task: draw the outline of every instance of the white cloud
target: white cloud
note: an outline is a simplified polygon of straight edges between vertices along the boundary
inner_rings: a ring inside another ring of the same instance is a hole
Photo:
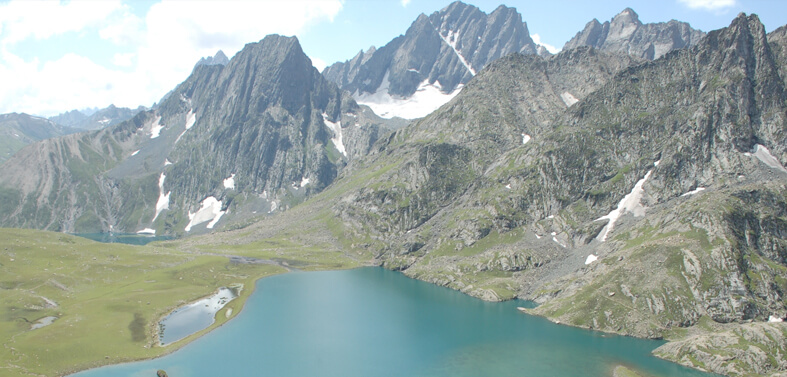
[[[540,40],[540,35],[538,34],[531,34],[531,39],[538,45],[540,45],[546,48],[549,52],[553,54],[556,54],[562,50],[551,45],[544,43]]]
[[[163,0],[152,5],[143,18],[132,14],[129,7],[118,1],[74,1],[65,4],[15,1],[0,6],[0,79],[3,89],[0,93],[0,113],[24,112],[47,116],[77,108],[104,107],[110,104],[129,107],[152,104],[186,78],[199,58],[213,55],[221,48],[230,58],[247,43],[259,41],[268,34],[297,35],[316,22],[331,21],[342,8],[344,0],[260,1],[203,1],[191,2]],[[103,53],[105,57],[81,56],[72,53],[47,62],[34,58],[23,58],[12,51],[22,51],[26,40],[45,40],[59,35],[69,38],[74,31],[73,44],[81,43],[79,36],[94,35],[117,46],[117,50]],[[111,67],[97,64],[104,59]],[[315,64],[325,64],[315,59]]]
[[[678,2],[692,9],[701,9],[715,11],[723,10],[723,9],[735,6],[736,4],[736,0],[678,0]]]
[[[407,7],[408,5],[411,1],[412,0],[401,0],[401,4],[403,7]]]
[[[53,2],[25,1],[18,0],[0,5],[0,37],[4,46],[18,43],[30,38],[39,40],[66,33],[81,31],[88,27],[98,25],[105,21],[110,15],[123,7],[120,1],[72,1],[63,3]]]
[[[108,40],[117,45],[124,46],[134,46],[142,41],[144,26],[143,20],[126,10],[122,13],[117,15],[103,28],[99,32],[99,36],[103,39]]]
[[[326,66],[327,68],[327,63],[321,59],[314,57],[310,57],[312,64],[318,71],[322,72],[322,71]]]
[[[131,67],[133,64],[133,59],[136,55],[133,53],[116,53],[113,57],[113,64],[114,64],[120,67]]]

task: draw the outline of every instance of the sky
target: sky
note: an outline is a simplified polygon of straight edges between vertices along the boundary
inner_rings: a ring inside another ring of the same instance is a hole
[[[122,107],[150,106],[188,77],[200,57],[213,56],[220,48],[230,58],[247,43],[255,42],[272,33],[298,37],[302,47],[318,69],[337,61],[345,61],[371,46],[380,47],[405,31],[420,13],[430,14],[450,4],[450,0],[234,0],[227,1],[143,0],[74,0],[68,1],[0,0],[0,113],[20,112],[49,117],[72,109],[103,108],[112,104]],[[662,22],[677,19],[705,32],[727,26],[738,13],[757,13],[769,32],[787,23],[787,0],[609,0],[599,1],[565,0],[465,0],[488,14],[501,4],[518,9],[534,40],[556,51],[594,18],[603,23],[627,7],[635,9],[643,23]]]

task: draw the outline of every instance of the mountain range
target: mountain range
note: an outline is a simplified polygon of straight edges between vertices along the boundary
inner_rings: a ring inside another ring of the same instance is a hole
[[[74,110],[47,118],[51,121],[59,125],[72,128],[79,130],[95,130],[118,124],[131,118],[139,112],[147,110],[143,105],[135,109],[123,108],[119,108],[113,105],[111,105],[106,108],[93,111],[88,115],[78,110]]]
[[[488,15],[459,1],[429,16],[421,15],[401,37],[317,72],[294,37],[271,36],[249,44],[224,64],[222,54],[197,64],[189,77],[152,109],[140,111],[129,120],[102,129],[46,139],[21,149],[0,166],[0,225],[70,232],[118,231],[184,235],[224,229],[204,236],[185,238],[183,249],[231,244],[252,244],[283,235],[293,244],[334,248],[349,256],[491,301],[525,297],[541,304],[530,312],[564,323],[608,332],[671,340],[656,351],[659,356],[697,368],[730,375],[775,374],[786,369],[787,331],[779,321],[787,316],[787,190],[787,132],[787,26],[768,33],[756,15],[738,15],[727,28],[703,33],[680,21],[644,25],[630,8],[603,24],[594,19],[555,56],[535,45],[519,12],[503,5]]]
[[[46,139],[76,132],[79,130],[66,126],[60,125],[46,119],[22,113],[0,114],[0,136],[0,163],[4,162],[20,149],[29,144]]]

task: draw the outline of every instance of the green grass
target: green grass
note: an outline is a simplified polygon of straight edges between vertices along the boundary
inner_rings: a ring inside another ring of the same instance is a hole
[[[168,352],[227,321],[226,311],[230,308],[237,314],[251,293],[256,279],[287,271],[281,267],[263,264],[233,264],[224,256],[180,252],[179,240],[145,247],[114,244],[103,244],[64,234],[30,230],[0,229],[0,339],[4,340],[0,352],[0,375],[11,377],[32,375],[56,376],[99,365],[155,357]],[[221,286],[244,286],[238,299],[232,301],[217,316],[213,326],[171,346],[159,347],[156,333],[158,320],[176,307],[209,295]],[[299,264],[310,270],[352,267],[358,265],[337,252],[321,251],[321,245],[299,250],[297,242],[280,239],[226,249],[239,254],[274,258]],[[31,330],[31,324],[46,316],[57,316],[57,320],[49,326]],[[57,307],[47,307],[45,298],[56,303]],[[214,253],[222,252],[206,247],[204,251]]]

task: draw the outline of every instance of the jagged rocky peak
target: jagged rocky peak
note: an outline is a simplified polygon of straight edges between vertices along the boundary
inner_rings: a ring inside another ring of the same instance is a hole
[[[640,21],[637,13],[632,8],[626,8],[611,20],[601,24],[596,18],[587,23],[584,29],[564,45],[563,49],[569,49],[581,46],[590,46],[607,51],[627,53],[640,58],[651,59],[656,59],[673,50],[696,45],[705,34],[701,31],[694,29],[687,23],[674,20],[664,23],[652,23],[644,24]]]
[[[357,105],[334,84],[322,77],[302,50],[297,38],[270,35],[258,42],[248,44],[224,67],[200,67],[185,81],[161,107],[162,114],[174,114],[171,118],[182,119],[191,114],[194,119],[192,129],[184,132],[167,158],[173,164],[165,168],[167,177],[162,189],[171,192],[171,204],[165,216],[176,219],[199,210],[208,197],[218,213],[250,211],[271,212],[290,206],[290,201],[298,200],[329,185],[349,158],[348,131],[342,129],[343,117],[357,111]],[[234,207],[235,194],[244,194],[243,208]],[[189,232],[205,230],[204,225],[194,223],[185,229]]]
[[[219,50],[214,56],[210,57],[203,57],[196,63],[194,68],[203,65],[217,65],[226,66],[229,62],[228,57],[224,54],[222,50]]]
[[[358,103],[368,105],[379,115],[386,118],[397,116],[410,119],[425,116],[455,96],[462,87],[480,70],[489,63],[511,53],[538,54],[538,47],[530,37],[527,27],[517,9],[501,6],[488,15],[476,7],[457,1],[428,16],[421,14],[412,24],[405,34],[396,38],[381,48],[360,53],[350,60],[333,64],[324,70],[324,76],[352,94]]]

